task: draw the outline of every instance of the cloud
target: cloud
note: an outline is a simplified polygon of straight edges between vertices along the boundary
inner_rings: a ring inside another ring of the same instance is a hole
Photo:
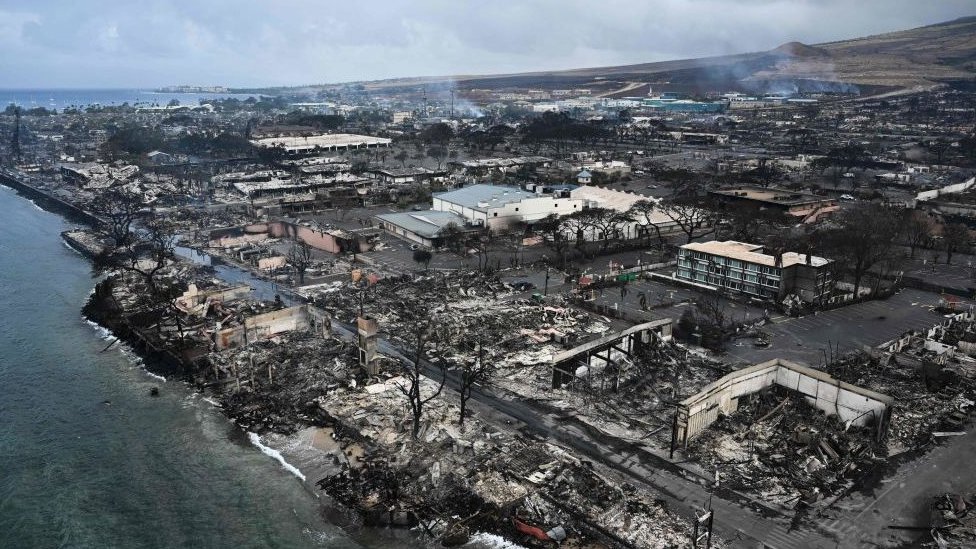
[[[497,0],[493,2],[442,0],[373,0],[369,2],[323,2],[315,0],[147,0],[90,0],[79,2],[0,0],[0,87],[132,87],[184,83],[217,83],[237,86],[318,83],[436,74],[478,74],[634,63],[765,50],[791,40],[815,43],[914,27],[969,15],[973,10],[971,0],[947,0],[926,3],[904,0],[661,0]]]

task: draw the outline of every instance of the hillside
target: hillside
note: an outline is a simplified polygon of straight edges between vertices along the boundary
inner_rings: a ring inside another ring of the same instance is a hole
[[[976,78],[976,16],[918,28],[847,40],[813,45],[791,42],[769,51],[733,55],[609,67],[499,75],[416,78],[388,80],[365,83],[369,89],[405,88],[428,84],[452,82],[462,91],[474,96],[483,91],[533,88],[537,89],[588,88],[595,94],[609,96],[646,94],[649,88],[696,93],[733,90],[752,92],[833,91],[859,91],[863,94],[904,89],[923,89],[946,83],[971,82]]]

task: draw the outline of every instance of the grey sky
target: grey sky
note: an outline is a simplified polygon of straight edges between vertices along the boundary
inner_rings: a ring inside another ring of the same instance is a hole
[[[243,86],[308,84],[422,75],[479,74],[611,65],[764,50],[792,40],[815,43],[909,28],[976,14],[974,0],[387,0],[348,1],[304,0],[0,0],[0,88],[51,87],[136,87],[186,83]]]

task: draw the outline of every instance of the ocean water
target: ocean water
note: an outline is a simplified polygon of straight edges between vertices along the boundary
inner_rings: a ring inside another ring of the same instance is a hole
[[[407,545],[401,536],[393,537],[386,531],[336,526],[344,520],[322,511],[318,500],[280,463],[264,453],[208,403],[178,382],[164,382],[149,375],[132,354],[119,344],[106,349],[106,334],[80,317],[80,308],[94,285],[87,261],[62,244],[59,233],[67,227],[65,222],[0,185],[0,315],[0,548],[118,548],[401,547]],[[160,397],[148,396],[152,386],[160,387]]]
[[[154,105],[165,105],[175,98],[182,105],[198,105],[201,100],[232,97],[246,99],[252,95],[245,94],[197,93],[156,93],[150,90],[128,89],[0,89],[0,111],[11,103],[25,108],[42,107],[61,110],[67,107],[83,107],[96,104],[106,106],[124,104],[149,106]]]

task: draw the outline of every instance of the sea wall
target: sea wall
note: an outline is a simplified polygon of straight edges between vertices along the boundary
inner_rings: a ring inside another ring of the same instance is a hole
[[[73,221],[83,223],[94,228],[100,227],[103,223],[101,219],[86,211],[66,201],[51,195],[35,187],[18,176],[7,171],[0,171],[0,184],[10,187],[26,197],[31,199],[45,210],[60,214]]]

